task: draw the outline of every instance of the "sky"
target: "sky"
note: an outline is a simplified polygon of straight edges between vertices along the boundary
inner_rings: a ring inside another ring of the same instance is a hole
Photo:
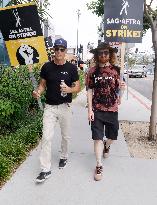
[[[92,1],[90,0],[52,0],[53,4],[52,2],[49,12],[53,17],[53,23],[55,31],[55,34],[59,34],[68,41],[68,46],[75,46],[76,48],[77,42],[77,27],[78,29],[78,38],[79,44],[88,44],[88,42],[92,42],[96,44],[97,46],[98,39],[97,28],[100,24],[100,18],[99,18],[90,11],[88,10],[87,9],[86,3]],[[79,8],[81,14],[79,18],[79,24],[78,22],[78,18],[77,11]]]
[[[147,53],[151,52],[149,53],[153,53],[153,50],[150,48],[153,46],[152,41],[152,36],[151,29],[149,29],[143,37],[142,39],[142,43],[136,43],[134,49],[134,51],[137,47],[138,49],[138,50],[142,52],[143,51],[147,52]]]
[[[97,47],[98,37],[97,31],[101,21],[101,18],[98,18],[97,16],[87,9],[87,5],[86,7],[87,2],[91,2],[93,0],[54,0],[50,1],[52,2],[50,7],[49,12],[53,17],[52,23],[53,23],[55,31],[55,34],[60,35],[68,41],[68,46],[71,47],[76,47],[77,43],[77,29],[78,27],[79,39],[79,44],[87,45],[89,41],[90,42],[94,43],[95,47],[96,45]],[[135,44],[135,48],[138,47],[140,51],[145,51],[150,50],[150,49],[152,45],[152,40],[151,31],[149,30],[143,38],[142,43]],[[79,20],[79,25],[78,23],[78,19],[77,10],[80,9],[81,14]],[[157,6],[157,1],[155,0],[153,6]],[[146,0],[148,4],[151,0]]]
[[[152,36],[151,29],[149,29],[143,37],[142,39],[142,43],[139,43],[135,44],[135,48],[133,49],[138,48],[140,52],[141,51],[144,51],[150,53],[148,52],[153,53],[152,49],[150,48],[153,46],[152,41]],[[157,0],[153,0],[152,7],[152,8],[156,8],[157,6]],[[151,3],[150,2],[150,0],[147,0],[147,4]]]

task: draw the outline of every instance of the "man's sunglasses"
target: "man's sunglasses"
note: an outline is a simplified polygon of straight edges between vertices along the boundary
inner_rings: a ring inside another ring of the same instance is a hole
[[[98,54],[99,56],[106,55],[106,56],[109,55],[109,51],[98,51]]]
[[[53,50],[58,51],[64,52],[65,50],[65,48],[59,48],[57,47]]]

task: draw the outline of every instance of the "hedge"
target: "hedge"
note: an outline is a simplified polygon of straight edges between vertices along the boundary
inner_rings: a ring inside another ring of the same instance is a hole
[[[40,112],[39,112],[34,115],[28,116],[27,117],[28,119],[23,122],[21,124],[21,128],[17,129],[14,133],[10,133],[9,135],[4,136],[0,138],[0,185],[2,185],[6,180],[10,178],[13,172],[18,166],[22,162],[26,159],[27,156],[31,149],[35,147],[38,143],[40,139],[41,135],[42,126],[41,117],[42,113]],[[30,124],[25,121],[29,120]],[[27,123],[24,126],[24,122]]]

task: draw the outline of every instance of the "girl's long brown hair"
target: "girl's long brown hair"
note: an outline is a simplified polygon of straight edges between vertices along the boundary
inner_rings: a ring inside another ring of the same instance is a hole
[[[116,53],[112,51],[109,51],[109,60],[110,64],[114,65],[117,64],[117,60]],[[94,57],[95,64],[98,65],[99,64],[98,53],[99,52],[95,52]]]

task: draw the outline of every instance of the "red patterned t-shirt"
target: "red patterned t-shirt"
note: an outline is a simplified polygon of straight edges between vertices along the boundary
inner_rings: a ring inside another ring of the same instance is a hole
[[[87,84],[88,88],[93,90],[93,97],[92,102],[93,110],[97,110],[108,111],[117,112],[118,110],[117,94],[119,87],[120,74],[120,70],[118,67],[111,65],[101,68],[97,67],[98,68],[94,67],[90,68],[87,77]]]

